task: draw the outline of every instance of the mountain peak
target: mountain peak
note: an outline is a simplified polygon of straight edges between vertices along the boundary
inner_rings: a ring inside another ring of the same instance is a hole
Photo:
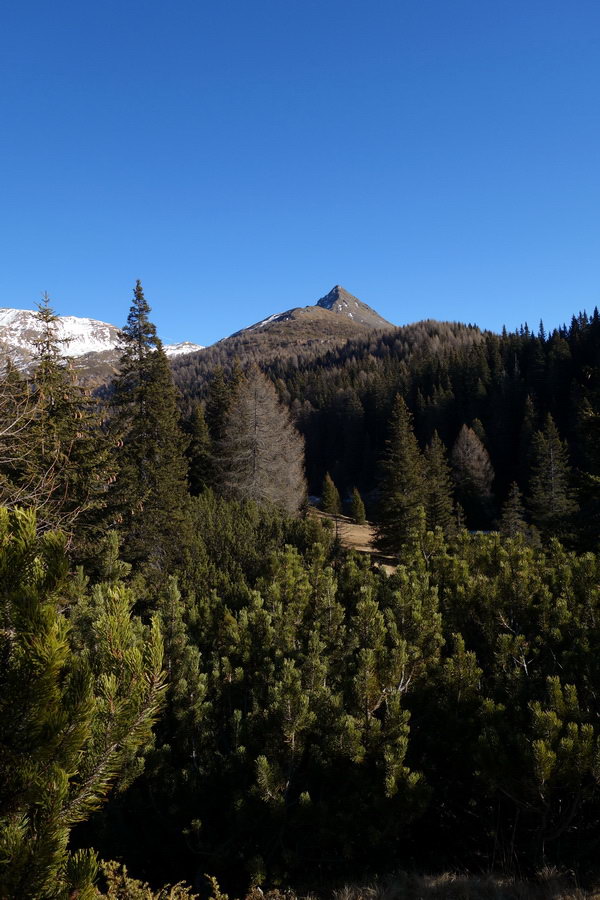
[[[348,317],[360,324],[366,325],[372,328],[390,328],[390,323],[382,317],[373,309],[353,295],[340,285],[335,285],[330,292],[316,302],[317,306]]]
[[[349,307],[354,306],[357,308],[361,301],[347,291],[340,285],[335,285],[330,292],[316,302],[317,306],[328,309],[332,309],[338,305]],[[336,309],[335,311],[341,311]]]

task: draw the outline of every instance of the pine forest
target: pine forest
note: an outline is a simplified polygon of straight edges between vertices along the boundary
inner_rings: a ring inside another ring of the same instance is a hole
[[[26,370],[4,361],[0,396],[0,899],[135,898],[328,896],[344,886],[451,872],[535,881],[540,872],[569,872],[580,886],[599,884],[600,794],[600,313],[578,314],[563,328],[494,333],[469,325],[429,320],[397,328],[367,328],[335,341],[280,341],[271,331],[239,336],[170,360],[153,323],[150,305],[138,280],[122,330],[117,373],[103,385],[86,385],[65,353],[51,299],[40,302],[34,366]],[[367,537],[356,550],[344,536],[351,532]],[[421,884],[411,896],[442,897]]]

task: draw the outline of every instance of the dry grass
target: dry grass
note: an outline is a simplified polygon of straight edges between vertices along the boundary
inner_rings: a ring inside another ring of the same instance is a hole
[[[584,890],[577,885],[571,875],[549,870],[539,874],[537,878],[525,881],[499,876],[475,876],[464,874],[446,873],[434,876],[402,873],[389,880],[369,886],[348,886],[334,893],[333,900],[600,900],[600,889]]]
[[[586,890],[579,887],[571,874],[547,869],[532,880],[521,880],[495,875],[477,876],[466,874],[446,873],[439,875],[410,874],[402,872],[389,879],[366,885],[349,885],[328,895],[329,900],[600,900],[600,888]],[[245,900],[316,900],[314,894],[300,898],[293,892],[276,890],[263,893],[260,889],[254,888]],[[323,900],[326,894],[320,893],[319,900]]]
[[[342,515],[335,517],[314,508],[310,512],[317,517],[330,521],[342,544],[346,548],[361,553],[370,555],[374,563],[389,573],[394,571],[396,567],[396,561],[391,557],[385,556],[378,552],[374,546],[375,536],[374,526],[367,522],[363,525],[358,525],[352,518]]]

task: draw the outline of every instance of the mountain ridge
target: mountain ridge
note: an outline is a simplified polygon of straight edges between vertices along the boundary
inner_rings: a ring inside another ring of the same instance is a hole
[[[344,333],[344,337],[350,337],[354,333],[366,330],[388,330],[396,327],[365,303],[347,291],[340,285],[336,285],[330,292],[319,299],[314,304],[302,307],[293,307],[282,312],[272,314],[262,320],[237,331],[222,340],[241,337],[249,333],[272,328],[286,322],[302,321],[305,327],[309,321],[330,325],[329,332],[336,329]],[[349,321],[353,328],[344,328],[340,323]]]
[[[117,365],[120,354],[120,339],[121,331],[116,325],[88,317],[70,316],[57,316],[56,325],[57,339],[61,346],[61,355],[73,360],[75,368],[80,369],[109,368]],[[35,357],[35,342],[41,334],[42,328],[36,317],[36,311],[2,307],[0,311],[0,353],[7,355],[18,369],[26,370],[33,364]],[[199,351],[204,348],[187,340],[175,344],[163,345],[169,359],[182,354]]]

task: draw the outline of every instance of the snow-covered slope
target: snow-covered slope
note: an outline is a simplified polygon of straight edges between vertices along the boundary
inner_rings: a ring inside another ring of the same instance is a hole
[[[65,315],[57,320],[57,336],[61,343],[61,353],[66,356],[75,357],[92,352],[100,352],[114,349],[118,346],[119,331],[115,326],[96,320]],[[2,308],[0,312],[0,343],[6,348],[20,350],[26,359],[31,357],[35,348],[35,341],[41,337],[42,329],[33,311]]]
[[[169,357],[173,357],[198,351],[204,349],[204,346],[187,341],[174,344],[168,345],[164,345],[165,354]]]
[[[57,336],[61,344],[61,355],[76,358],[99,353],[118,356],[120,331],[116,326],[94,319],[72,316],[57,317]],[[33,311],[7,308],[0,308],[0,351],[8,354],[16,365],[25,369],[33,359],[35,352],[35,341],[40,338],[43,330]],[[165,346],[165,352],[171,357],[204,349],[199,345],[187,341]]]

